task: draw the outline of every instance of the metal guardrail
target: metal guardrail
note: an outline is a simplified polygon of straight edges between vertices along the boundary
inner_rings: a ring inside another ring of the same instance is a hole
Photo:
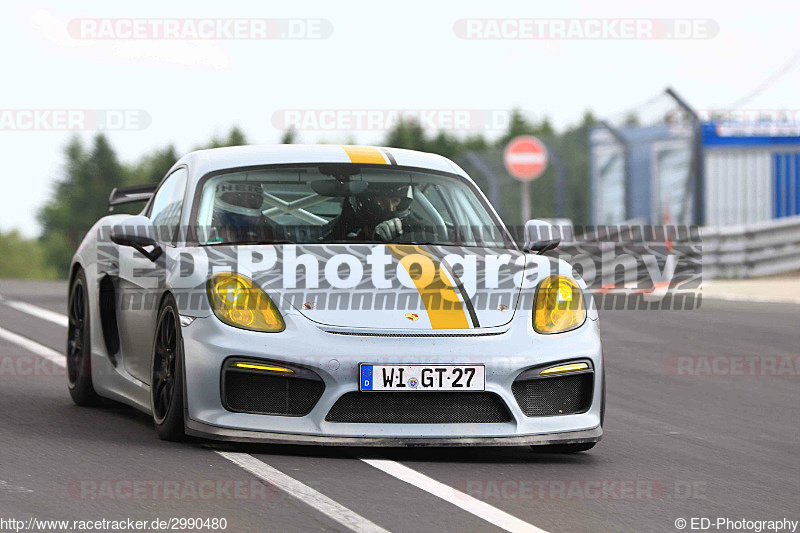
[[[765,276],[800,270],[800,215],[747,225],[701,228],[702,244],[703,278],[748,278]]]
[[[546,255],[560,258],[573,265],[575,273],[583,278],[591,292],[603,292],[610,290],[617,294],[650,290],[659,284],[675,282],[681,284],[693,278],[698,279],[701,274],[700,236],[698,229],[687,226],[674,227],[642,225],[639,221],[630,221],[619,225],[579,228],[560,226],[558,232],[564,240],[559,247]]]
[[[637,228],[636,222],[603,228],[603,232],[587,233],[567,240],[551,255],[560,257],[573,264],[577,264],[587,257],[592,257],[598,265],[604,265],[604,271],[593,280],[594,289],[610,285],[618,286],[626,280],[637,280],[640,286],[660,282],[651,275],[662,271],[670,254],[679,263],[678,272],[691,277],[701,274],[703,279],[720,278],[752,278],[778,274],[800,270],[800,215],[746,225],[698,228],[688,231],[676,231],[667,247],[665,242],[654,239],[629,238],[631,227]],[[640,226],[644,233],[656,226]],[[570,229],[561,233],[573,237]],[[652,268],[647,268],[648,260]]]

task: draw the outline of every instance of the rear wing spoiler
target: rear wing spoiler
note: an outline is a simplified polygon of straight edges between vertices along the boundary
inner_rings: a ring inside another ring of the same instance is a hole
[[[109,197],[108,202],[109,210],[113,210],[114,206],[131,203],[147,201],[151,198],[159,183],[153,183],[151,184],[140,185],[125,187],[118,187],[113,189]]]

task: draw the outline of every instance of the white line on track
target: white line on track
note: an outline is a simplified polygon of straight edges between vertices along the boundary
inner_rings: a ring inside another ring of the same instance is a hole
[[[400,480],[410,484],[450,503],[490,523],[507,531],[514,532],[547,533],[545,531],[469,495],[440,482],[397,462],[386,459],[371,459],[361,458],[362,461]]]
[[[321,493],[248,454],[244,453],[219,451],[215,450],[217,454],[227,459],[256,476],[276,486],[293,497],[314,508],[355,532],[388,533],[388,531],[329,498]],[[401,464],[387,459],[362,459],[362,461],[396,478],[450,503],[498,527],[511,532],[546,533],[546,531],[449,486]],[[63,367],[67,366],[64,355],[37,342],[0,327],[0,337],[18,345]],[[20,311],[66,326],[67,316],[29,304],[2,299],[4,303]]]
[[[389,533],[388,531],[352,511],[310,487],[281,472],[264,462],[246,453],[215,451],[217,454],[231,461],[254,475],[278,488],[304,503],[314,508],[353,531],[360,532]]]
[[[37,317],[65,327],[68,327],[68,318],[66,315],[56,312],[31,304],[24,302],[0,298],[4,304],[17,310]]]
[[[238,453],[214,451],[218,454],[258,477],[276,486],[293,497],[314,508],[353,531],[360,533],[390,533],[384,529],[324,495],[267,464],[245,453]],[[0,337],[52,362],[62,367],[66,367],[66,360],[65,356],[37,342],[0,327]]]
[[[66,359],[65,355],[54,350],[37,342],[0,327],[0,337],[21,347],[62,367],[66,367]]]

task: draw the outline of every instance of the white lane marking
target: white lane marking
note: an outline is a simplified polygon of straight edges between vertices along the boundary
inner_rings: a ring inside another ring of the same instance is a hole
[[[4,304],[17,310],[43,319],[65,327],[68,327],[68,318],[66,315],[59,313],[31,304],[24,302],[1,298]]]
[[[435,480],[406,466],[394,461],[386,459],[371,459],[361,458],[362,461],[400,480],[410,484],[450,503],[490,523],[507,531],[514,532],[546,533],[545,531],[456,489]]]
[[[319,511],[352,530],[359,533],[390,533],[384,529],[308,486],[281,472],[267,464],[247,454],[219,451],[214,452],[218,454],[258,477],[276,486],[280,489]],[[63,367],[66,366],[65,356],[43,345],[0,327],[0,337],[18,345]],[[47,310],[40,309],[61,318],[66,322],[67,317]],[[26,312],[36,313],[30,311],[37,306],[30,306],[29,310],[17,309]],[[11,303],[5,299],[6,304]]]
[[[281,472],[264,462],[246,453],[215,451],[216,453],[229,460],[261,479],[277,487],[297,499],[314,508],[353,531],[360,532],[389,533],[388,531],[352,511],[310,487]]]
[[[216,453],[282,490],[356,532],[388,533],[388,531],[370,521],[315,490],[248,454],[215,450]],[[394,477],[419,488],[503,529],[514,532],[548,533],[543,530],[462,492],[450,487],[401,464],[390,460],[361,458],[362,461]],[[0,336],[52,361],[61,366],[65,366],[65,356],[36,342],[4,329],[0,327]],[[67,320],[67,316],[42,309],[47,312]]]
[[[66,359],[65,355],[37,342],[0,327],[0,337],[21,347],[37,355],[46,359],[63,368],[66,368]]]
[[[0,491],[8,492],[13,493],[32,493],[33,490],[23,487],[19,486],[9,485],[5,480],[0,480]]]

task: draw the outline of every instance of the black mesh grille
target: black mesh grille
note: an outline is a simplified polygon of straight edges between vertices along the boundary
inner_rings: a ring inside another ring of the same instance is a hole
[[[340,397],[326,417],[328,422],[359,423],[434,424],[439,423],[499,423],[512,421],[511,416],[503,401],[496,394],[483,392],[351,392]]]
[[[324,385],[322,381],[297,378],[292,378],[252,372],[243,372],[232,370],[225,370],[224,379],[223,402],[229,410],[242,412],[294,416],[300,416],[308,414],[313,408],[323,393]]]
[[[593,388],[593,372],[586,373],[515,381],[512,385],[512,392],[522,411],[528,417],[583,413],[591,407]]]

